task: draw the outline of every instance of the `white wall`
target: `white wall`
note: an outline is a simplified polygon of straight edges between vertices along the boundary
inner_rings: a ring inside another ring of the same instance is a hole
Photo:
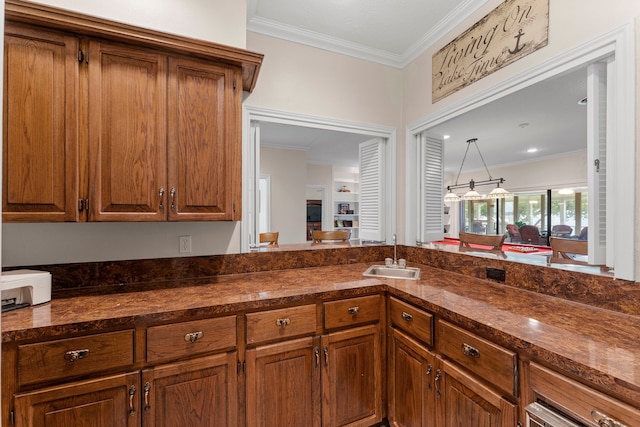
[[[84,0],[40,0],[35,2],[128,24],[173,34],[205,40],[241,48],[246,48],[246,2],[235,0]]]
[[[605,3],[594,0],[566,0],[550,2],[550,26],[548,46],[469,86],[435,104],[431,103],[431,55],[503,1],[491,0],[475,14],[402,70],[368,62],[297,44],[252,33],[246,33],[246,5],[244,1],[230,0],[114,0],[110,2],[94,0],[49,0],[44,3],[133,24],[236,46],[266,54],[254,93],[245,101],[247,105],[316,116],[397,127],[398,131],[397,171],[404,171],[404,130],[406,124],[441,110],[505,79],[633,19],[640,21],[640,2],[633,0],[611,0]],[[240,250],[238,225],[234,223],[163,224],[4,224],[3,229],[3,265],[26,265],[42,263],[178,256],[178,235],[191,234],[194,240],[194,255],[236,252]],[[398,173],[397,188],[399,223],[404,219],[405,173]],[[404,241],[402,236],[403,224],[398,224],[400,242]],[[636,22],[636,34],[640,26]]]
[[[489,0],[482,8],[413,61],[404,70],[404,87],[403,91],[404,123],[412,123],[424,117],[442,110],[486,89],[494,86],[498,83],[531,68],[544,61],[555,57],[625,23],[631,23],[640,17],[640,2],[635,0],[612,0],[605,2],[594,0],[572,0],[550,1],[549,41],[547,46],[468,86],[434,104],[431,103],[431,61],[432,55],[500,4],[503,0]]]
[[[306,178],[307,174],[306,163],[306,155],[304,151],[267,148],[262,148],[260,155],[260,174],[271,176],[271,230],[263,231],[279,231],[279,244],[302,243],[306,242]]]

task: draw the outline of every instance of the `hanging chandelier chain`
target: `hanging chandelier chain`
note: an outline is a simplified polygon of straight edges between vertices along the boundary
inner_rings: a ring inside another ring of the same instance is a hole
[[[467,153],[468,153],[470,144],[468,144],[465,151],[461,164],[459,171],[456,178],[455,185],[458,185],[458,180],[464,165],[464,163],[466,159]],[[470,141],[469,139],[468,143]],[[476,146],[477,148],[477,145]]]
[[[467,141],[469,143],[473,142],[476,147],[476,148],[481,159],[490,181],[492,180],[492,177],[489,171],[485,161],[479,148],[477,144],[477,138],[474,138]]]
[[[493,190],[489,194],[488,198],[503,198],[512,194],[500,187],[500,186],[505,180],[502,178],[493,179],[483,156],[477,143],[477,138],[471,138],[466,141],[467,145],[460,167],[459,171],[456,177],[455,184],[447,186],[448,193],[445,197],[445,201],[473,200],[480,199],[484,197],[479,194],[475,191],[475,187],[479,185],[497,184],[497,188]],[[488,180],[480,181],[470,180],[468,184],[470,191],[461,197],[452,192],[455,189],[465,187],[467,184],[462,185],[458,183],[466,158],[468,154],[469,148],[472,143],[474,144],[488,176]]]

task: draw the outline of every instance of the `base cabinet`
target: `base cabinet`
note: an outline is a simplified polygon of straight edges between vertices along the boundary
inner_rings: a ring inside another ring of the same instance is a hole
[[[352,426],[371,426],[382,420],[382,368],[380,326],[376,324],[333,333],[322,337],[324,357],[323,378],[323,425],[327,427]]]
[[[15,419],[14,426],[19,427],[59,427],[80,426],[135,427],[140,425],[140,407],[138,397],[138,387],[140,380],[139,372],[135,372],[96,379],[76,382],[37,390],[16,395],[14,400],[15,408]]]
[[[238,411],[237,380],[237,353],[233,352],[200,358],[189,361],[155,367],[143,371],[141,397],[142,426],[149,427],[189,426],[194,427],[236,427]]]
[[[320,362],[319,347],[320,341],[318,337],[307,337],[299,339],[263,346],[247,350],[246,357],[246,418],[248,427],[266,427],[271,426],[294,427],[299,426],[320,427]]]
[[[440,367],[436,372],[435,385],[436,397],[438,401],[437,410],[436,425],[445,427],[466,425],[481,427],[509,427],[517,425],[517,406],[513,404],[471,375],[463,371],[447,361],[441,361]]]
[[[436,358],[435,354],[413,339],[396,329],[392,329],[390,341],[389,381],[389,409],[388,418],[392,427],[435,427],[435,401],[434,379],[436,372]]]
[[[418,308],[390,297],[390,321],[388,362],[389,370],[389,401],[388,416],[391,427],[452,427],[463,426],[486,427],[509,427],[517,425],[517,405],[511,402],[517,400],[515,395],[508,399],[494,382],[490,372],[504,371],[503,364],[514,363],[515,357],[505,349],[494,346],[478,337],[440,320],[434,324],[432,315]],[[506,375],[500,376],[498,384],[512,385],[514,381],[513,373],[511,379]],[[471,345],[475,351],[466,351],[471,355],[466,359],[458,357],[457,352],[464,351]],[[437,333],[434,340],[432,332],[437,324]],[[499,370],[491,368],[495,364],[501,365]],[[437,350],[429,349],[435,342]]]

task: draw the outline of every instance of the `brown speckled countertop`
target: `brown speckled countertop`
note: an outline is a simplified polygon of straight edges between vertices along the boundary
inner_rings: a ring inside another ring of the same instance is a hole
[[[384,291],[420,306],[442,318],[447,319],[519,353],[525,357],[554,367],[568,375],[578,378],[635,406],[640,406],[640,317],[596,307],[421,265],[422,277],[420,281],[366,278],[361,274],[371,263],[351,264],[225,275],[182,282],[179,287],[169,287],[135,292],[56,299],[49,303],[2,314],[2,343],[59,336],[80,331],[86,332],[129,326],[135,322],[150,323],[178,320],[322,299],[341,298]]]

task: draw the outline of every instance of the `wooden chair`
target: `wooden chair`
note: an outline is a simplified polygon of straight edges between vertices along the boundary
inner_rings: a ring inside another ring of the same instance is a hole
[[[506,238],[506,234],[501,236],[497,235],[487,235],[461,232],[459,236],[460,238],[459,252],[488,253],[498,256],[500,258],[508,258],[502,248],[502,244]]]
[[[267,232],[263,233],[260,233],[259,237],[260,241],[260,243],[268,243],[268,245],[277,245],[278,243],[279,232]]]
[[[348,241],[351,233],[350,230],[336,230],[330,231],[316,230],[312,230],[312,239],[314,243],[317,243],[325,241],[344,242]]]
[[[552,249],[552,253],[550,263],[574,264],[579,265],[589,265],[588,262],[574,259],[575,255],[588,255],[588,242],[584,240],[568,239],[566,238],[550,237],[550,244]]]
[[[485,235],[472,233],[460,232],[459,235],[460,243],[460,247],[465,248],[471,248],[471,244],[479,245],[484,246],[489,248],[488,250],[498,251],[502,251],[502,246],[506,238],[506,234],[500,235]],[[476,249],[484,249],[482,248],[473,248]]]

